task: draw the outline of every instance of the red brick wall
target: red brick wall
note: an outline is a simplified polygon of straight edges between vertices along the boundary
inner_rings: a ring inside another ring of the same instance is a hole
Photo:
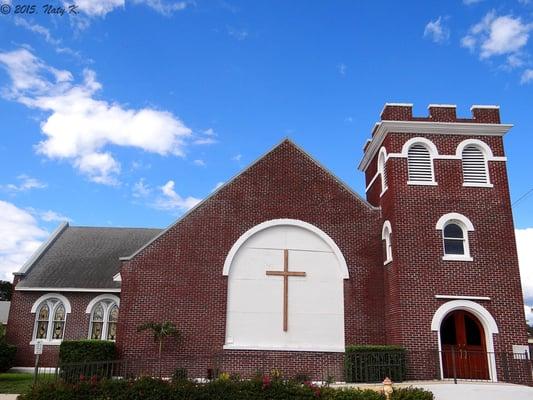
[[[170,350],[166,357],[193,356],[212,356],[221,352],[225,337],[227,290],[227,278],[222,275],[223,264],[231,247],[240,236],[255,225],[268,220],[282,218],[298,219],[312,224],[323,230],[335,241],[345,257],[351,278],[345,281],[345,328],[347,344],[384,343],[383,270],[381,265],[380,212],[368,206],[316,164],[287,140],[181,221],[131,261],[124,263],[121,270],[122,282],[121,314],[117,343],[122,354],[129,359],[155,355],[156,348],[149,333],[136,333],[137,326],[148,321],[173,321],[185,334],[180,345]],[[315,364],[320,357],[317,353],[294,352],[290,359],[303,367]],[[264,352],[270,356],[281,360],[287,352]],[[225,351],[225,355],[233,354],[238,358],[239,352]]]
[[[35,314],[31,314],[31,308],[37,299],[48,292],[23,292],[15,290],[13,294],[8,321],[7,334],[7,341],[17,346],[17,352],[15,362],[15,366],[24,367],[29,367],[33,366],[35,361],[34,348],[31,344],[35,320]],[[86,314],[86,309],[89,302],[101,293],[61,292],[69,301],[71,305],[71,313],[67,314],[64,335],[64,340],[87,339],[89,326],[89,314]],[[40,366],[56,366],[58,358],[59,346],[55,345],[45,345],[43,349],[43,353],[40,357]]]
[[[447,300],[436,299],[435,295],[489,296],[491,301],[479,301],[496,319],[500,334],[494,335],[495,352],[511,352],[513,344],[526,345],[522,297],[512,215],[505,161],[489,161],[490,180],[494,187],[463,187],[461,159],[434,160],[436,186],[407,185],[407,158],[389,158],[386,165],[388,186],[386,193],[380,198],[380,181],[378,177],[367,194],[368,198],[382,207],[383,219],[391,222],[393,234],[393,262],[385,268],[385,301],[389,322],[386,326],[388,342],[402,344],[412,351],[436,349],[438,344],[437,333],[430,330],[431,321],[437,308]],[[475,231],[469,233],[470,253],[474,260],[470,262],[454,261],[443,261],[442,232],[434,228],[441,215],[454,212],[465,215],[473,223]],[[482,140],[489,145],[495,156],[504,156],[502,137],[425,134],[389,133],[383,143],[388,153],[400,153],[403,145],[409,138],[422,137],[429,139],[436,145],[439,155],[454,155],[458,144],[463,140],[471,138]],[[494,115],[494,110],[482,110],[488,113],[477,116],[487,122],[499,122],[499,115]],[[367,170],[367,183],[375,176],[377,154]],[[422,373],[429,368],[421,362],[416,368]],[[444,118],[450,114],[434,112]]]

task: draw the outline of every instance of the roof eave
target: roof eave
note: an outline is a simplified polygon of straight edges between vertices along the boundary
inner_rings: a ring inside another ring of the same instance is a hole
[[[513,126],[513,124],[494,124],[482,123],[460,122],[445,122],[423,121],[393,121],[385,120],[380,122],[376,129],[375,133],[358,167],[359,170],[365,171],[379,149],[385,137],[389,132],[402,133],[425,134],[460,135],[499,136],[505,135]]]

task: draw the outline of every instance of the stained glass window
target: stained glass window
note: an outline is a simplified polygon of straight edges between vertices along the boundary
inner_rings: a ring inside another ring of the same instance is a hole
[[[91,314],[90,331],[90,335],[91,339],[116,340],[116,334],[119,309],[117,303],[113,300],[107,299],[99,302],[94,306]]]
[[[59,340],[63,339],[66,317],[66,308],[62,301],[56,298],[48,298],[41,303],[37,309],[35,332],[35,339],[54,340]]]
[[[116,340],[116,330],[118,319],[118,307],[115,305],[113,305],[110,310],[109,315],[108,332],[107,339],[110,340]]]
[[[59,303],[56,308],[54,316],[54,326],[53,330],[52,339],[62,339],[63,337],[64,328],[65,320],[65,309],[62,303]]]
[[[42,304],[39,309],[37,320],[37,324],[36,337],[38,339],[46,339],[47,335],[49,319],[49,308],[47,304]]]
[[[102,339],[102,332],[104,320],[104,303],[98,303],[94,309],[92,315],[91,339]]]

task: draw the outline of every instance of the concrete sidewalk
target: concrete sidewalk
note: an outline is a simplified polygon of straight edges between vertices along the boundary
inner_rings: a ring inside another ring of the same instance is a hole
[[[462,399],[475,400],[533,400],[533,387],[501,383],[473,383],[461,382],[457,384],[449,383],[429,383],[415,382],[412,386],[426,389],[434,393],[436,400],[458,400]]]

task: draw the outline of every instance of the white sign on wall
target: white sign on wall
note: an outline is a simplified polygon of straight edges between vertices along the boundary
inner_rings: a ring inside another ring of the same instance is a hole
[[[35,342],[34,349],[34,354],[37,355],[41,355],[43,352],[43,342],[42,340],[38,340]]]

